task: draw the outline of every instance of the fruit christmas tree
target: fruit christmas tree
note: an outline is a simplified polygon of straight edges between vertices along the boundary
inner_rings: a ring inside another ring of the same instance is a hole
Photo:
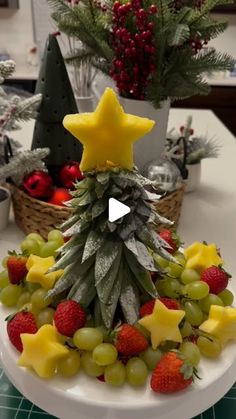
[[[47,166],[59,166],[63,164],[68,160],[75,160],[80,163],[82,149],[80,143],[77,141],[63,128],[62,121],[65,115],[69,113],[73,113],[77,112],[77,108],[74,96],[65,65],[56,37],[50,34],[45,48],[43,60],[36,88],[36,92],[42,94],[42,100],[36,120],[32,143],[32,149],[45,147],[49,147],[51,151],[46,161]]]
[[[191,384],[201,357],[217,358],[227,342],[236,338],[236,308],[231,307],[234,296],[228,288],[229,276],[222,267],[224,263],[216,245],[196,242],[180,252],[180,240],[167,229],[158,234],[155,230],[159,223],[168,222],[156,213],[151,203],[159,199],[152,191],[152,183],[140,175],[133,166],[132,144],[152,128],[153,122],[147,119],[125,114],[115,94],[111,89],[106,89],[94,113],[67,115],[63,122],[65,127],[80,140],[84,148],[81,164],[85,179],[76,184],[71,202],[72,215],[62,226],[62,232],[56,230],[50,231],[46,244],[40,235],[31,232],[21,244],[23,255],[10,254],[3,263],[4,271],[0,273],[0,300],[7,307],[17,306],[19,312],[8,318],[7,331],[11,343],[21,354],[17,365],[33,369],[40,378],[51,378],[56,374],[69,377],[77,374],[81,366],[84,372],[91,377],[99,377],[112,386],[120,386],[126,381],[134,387],[146,384],[149,369],[152,375],[150,384],[153,392],[168,393],[184,389]],[[130,213],[111,223],[108,218],[108,203],[111,196],[130,207]]]

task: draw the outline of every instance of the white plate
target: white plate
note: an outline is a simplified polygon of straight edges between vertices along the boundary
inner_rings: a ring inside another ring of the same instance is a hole
[[[186,390],[172,395],[158,395],[151,391],[148,385],[139,389],[134,389],[127,385],[121,388],[112,388],[96,379],[87,377],[82,373],[72,379],[63,379],[58,377],[51,380],[42,380],[33,373],[16,365],[18,354],[9,342],[6,330],[5,318],[10,312],[0,305],[0,338],[1,346],[0,351],[3,368],[6,374],[19,391],[27,398],[44,410],[62,419],[158,419],[189,419],[205,410],[218,401],[232,386],[236,377],[236,343],[230,343],[223,351],[222,356],[215,360],[202,360],[199,369],[199,374],[201,378]]]

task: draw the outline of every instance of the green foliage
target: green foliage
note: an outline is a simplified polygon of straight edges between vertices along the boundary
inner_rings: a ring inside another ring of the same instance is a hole
[[[156,50],[155,58],[156,70],[149,78],[146,93],[146,99],[152,101],[155,107],[160,106],[160,102],[168,98],[172,100],[183,98],[198,94],[208,94],[210,88],[203,79],[206,73],[211,73],[215,71],[232,69],[235,61],[229,55],[216,52],[213,48],[207,48],[206,44],[225,30],[228,22],[222,19],[217,20],[211,16],[211,12],[215,6],[232,3],[232,0],[206,0],[200,5],[194,0],[184,0],[177,2],[170,0],[143,0],[142,6],[145,10],[152,4],[157,5],[158,13],[153,16],[154,27],[153,40]],[[93,66],[108,74],[112,68],[112,61],[116,54],[112,47],[112,11],[113,1],[109,0],[105,1],[106,11],[102,10],[93,0],[81,0],[78,5],[71,7],[66,0],[48,0],[53,10],[52,15],[60,30],[70,36],[82,42],[81,51],[74,51],[68,60],[79,66],[84,59],[89,59]],[[135,27],[135,21],[129,18],[125,27],[133,33],[140,30]],[[131,93],[125,91],[125,97],[132,97]],[[128,0],[120,0],[122,4]]]

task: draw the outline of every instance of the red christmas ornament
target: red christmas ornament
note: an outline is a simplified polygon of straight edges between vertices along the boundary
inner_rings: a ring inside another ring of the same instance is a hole
[[[72,197],[68,190],[64,188],[55,188],[52,194],[52,195],[48,201],[48,203],[55,205],[61,206],[65,206],[64,202],[69,201]]]
[[[23,180],[23,187],[25,190],[31,197],[43,199],[49,198],[52,194],[53,190],[53,181],[51,177],[45,172],[40,170],[36,170],[25,176]]]
[[[74,161],[69,162],[64,165],[63,165],[59,173],[59,178],[62,185],[67,188],[71,188],[73,187],[73,183],[77,180],[81,180],[85,177],[81,174],[79,163]]]

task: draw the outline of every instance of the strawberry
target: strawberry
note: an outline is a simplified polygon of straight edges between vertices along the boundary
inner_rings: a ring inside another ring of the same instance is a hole
[[[24,351],[23,350],[23,347],[21,339],[21,334],[24,333],[34,334],[36,333],[38,329],[34,316],[31,312],[23,311],[21,311],[12,316],[10,316],[6,319],[7,321],[7,331],[9,339],[14,347],[20,352]]]
[[[80,305],[80,304],[73,300],[67,300],[62,302],[57,306],[54,317],[54,322],[57,329],[59,333],[65,336],[72,337],[77,330],[85,325],[86,319],[86,313],[84,309]]]
[[[156,299],[153,299],[151,300],[150,300],[141,306],[140,311],[140,317],[144,317],[144,316],[152,314]],[[180,305],[179,304],[176,300],[169,298],[163,297],[157,298],[169,309],[178,310],[180,309]]]
[[[148,342],[144,335],[134,326],[127,324],[122,324],[121,328],[119,329],[116,337],[116,341],[115,345],[118,352],[122,354],[127,356],[132,355],[136,355],[148,348]]]
[[[151,387],[153,391],[163,393],[169,393],[178,391],[184,389],[190,385],[193,381],[194,369],[186,362],[184,357],[178,352],[170,351],[163,355],[153,371],[151,378]]]
[[[202,271],[201,276],[201,280],[207,283],[209,287],[209,292],[214,294],[218,294],[224,290],[227,287],[230,276],[231,277],[222,267],[212,266]]]
[[[27,268],[26,267],[27,257],[23,255],[19,254],[18,256],[15,252],[12,252],[9,256],[7,260],[7,268],[8,272],[9,280],[12,284],[19,284],[25,277],[28,272]]]
[[[166,250],[170,253],[172,254],[176,252],[180,244],[180,242],[179,238],[176,233],[173,232],[167,229],[163,229],[159,234],[162,239],[166,242],[167,242],[170,247],[166,247]]]

